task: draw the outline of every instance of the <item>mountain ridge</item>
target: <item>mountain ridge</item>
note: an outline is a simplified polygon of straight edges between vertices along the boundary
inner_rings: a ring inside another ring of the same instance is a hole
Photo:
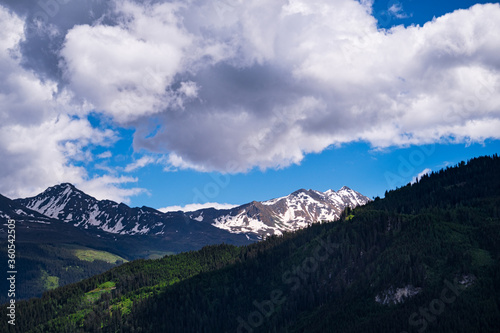
[[[260,202],[254,201],[234,208],[221,211],[219,216],[214,216],[214,210],[204,209],[193,212],[188,212],[190,218],[200,221],[207,221],[220,228],[235,233],[246,233],[250,232],[262,236],[279,235],[287,231],[294,231],[306,227],[312,223],[324,221],[332,221],[338,219],[343,210],[347,207],[354,208],[370,202],[369,198],[343,185],[339,191],[329,190],[322,192],[311,190],[299,189],[286,196],[276,198]]]
[[[203,230],[212,227],[234,234],[245,234],[248,239],[260,239],[264,236],[297,230],[310,224],[324,220],[336,220],[347,206],[352,208],[365,204],[371,200],[355,191],[345,186],[338,191],[329,190],[325,192],[310,190],[300,189],[286,196],[261,202],[255,201],[232,208],[219,210],[214,208],[202,209],[191,212],[164,212],[145,206],[132,208],[123,203],[119,203],[109,200],[99,200],[85,193],[69,183],[63,183],[48,188],[43,192],[33,197],[14,199],[15,202],[46,216],[72,224],[76,227],[87,229],[99,229],[108,233],[124,235],[163,235],[175,232],[180,228],[192,227],[197,224],[204,225]]]

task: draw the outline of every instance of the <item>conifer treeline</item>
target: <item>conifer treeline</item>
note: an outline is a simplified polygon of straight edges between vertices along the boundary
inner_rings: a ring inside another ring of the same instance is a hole
[[[1,323],[1,332],[323,332],[497,332],[500,325],[500,158],[495,155],[476,159],[422,178],[419,182],[387,193],[385,198],[344,213],[338,222],[317,224],[294,233],[270,237],[265,241],[243,247],[224,245],[206,247],[201,250],[155,260],[140,260],[125,264],[95,277],[45,293],[42,298],[18,303],[16,327]],[[399,304],[380,304],[375,301],[376,296],[407,286],[421,288],[419,293]],[[437,311],[435,307],[449,282],[457,291],[456,297]]]

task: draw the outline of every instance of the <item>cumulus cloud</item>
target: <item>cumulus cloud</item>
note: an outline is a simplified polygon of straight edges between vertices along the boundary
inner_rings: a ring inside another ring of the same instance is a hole
[[[130,183],[134,183],[138,181],[138,178],[121,176],[119,177],[104,175],[105,176],[96,177],[92,179],[74,183],[77,187],[86,193],[90,194],[100,201],[106,199],[129,204],[130,202],[130,197],[145,193],[148,193],[147,190],[140,188],[121,188],[120,185]]]
[[[158,209],[159,211],[164,212],[174,212],[178,211],[189,212],[193,212],[202,209],[213,208],[222,210],[237,207],[237,205],[235,205],[224,203],[219,203],[207,202],[209,203],[199,204],[190,204],[183,206],[171,206],[163,208]]]
[[[5,124],[19,125],[23,118],[36,127],[59,119],[85,127],[80,114],[92,109],[126,127],[135,129],[134,151],[164,155],[168,170],[183,168],[201,171],[243,172],[256,168],[281,168],[300,163],[305,155],[354,141],[369,142],[374,149],[444,142],[480,142],[489,138],[500,138],[500,40],[495,32],[500,31],[500,4],[484,4],[447,14],[421,26],[398,26],[380,30],[372,13],[372,1],[338,0],[283,0],[135,2],[131,0],[114,0],[97,18],[74,21],[78,24],[61,23],[55,18],[59,38],[52,38],[60,77],[56,80],[39,80],[33,72],[20,66],[19,41],[23,39],[22,20],[4,10],[2,59],[7,59],[0,66],[12,79],[1,82],[2,99],[20,111],[1,113]],[[56,137],[51,140],[56,161],[76,179],[85,179],[85,172],[67,161],[81,157],[89,144],[100,145],[113,135],[85,125],[100,134],[73,138]],[[124,167],[129,173],[153,162],[146,157]],[[390,8],[393,15],[404,15],[402,7],[397,5]]]
[[[394,27],[388,30],[378,29],[369,7],[371,3],[347,0],[325,1],[294,1],[265,2],[253,1],[238,2],[224,12],[220,23],[217,16],[196,20],[196,10],[189,13],[186,28],[228,52],[224,58],[197,64],[192,73],[182,73],[196,84],[198,98],[184,103],[184,111],[166,110],[157,115],[163,129],[152,136],[146,131],[138,131],[135,140],[136,147],[170,155],[170,160],[175,166],[205,171],[215,170],[229,172],[246,171],[256,166],[262,169],[284,167],[301,161],[305,154],[322,151],[330,146],[356,141],[367,141],[375,148],[415,145],[439,142],[474,142],[500,137],[496,130],[500,122],[499,61],[495,54],[500,51],[500,41],[494,33],[500,28],[500,8],[498,4],[480,5],[448,14],[422,26]],[[140,118],[135,126],[142,127]],[[226,20],[229,11],[233,18]]]
[[[108,146],[117,140],[116,135],[112,130],[94,128],[85,117],[89,107],[86,103],[74,104],[72,92],[60,87],[57,82],[47,79],[42,79],[33,71],[22,66],[21,44],[25,39],[24,28],[25,22],[15,14],[0,5],[0,72],[2,76],[0,83],[0,156],[2,160],[0,164],[0,193],[14,198],[35,195],[56,183],[69,182],[97,191],[88,192],[96,196],[107,186],[110,197],[126,200],[126,196],[135,194],[139,189],[130,190],[133,192],[123,192],[116,186],[117,182],[113,182],[101,177],[90,180],[87,170],[76,162],[92,160],[91,147]]]
[[[112,153],[110,151],[106,151],[102,153],[97,155],[97,158],[102,159],[106,159],[112,157]]]
[[[113,116],[116,121],[125,122],[143,116],[157,113],[171,106],[175,106],[178,98],[196,96],[196,85],[192,82],[182,82],[180,88],[176,90],[171,87],[175,75],[185,70],[183,60],[186,55],[186,50],[192,42],[192,36],[180,26],[180,19],[176,14],[181,6],[177,3],[161,3],[140,5],[127,1],[116,1],[115,12],[118,21],[116,25],[97,24],[76,26],[67,33],[63,47],[60,53],[64,60],[61,66],[72,90],[80,96],[91,102],[97,110],[101,110]]]

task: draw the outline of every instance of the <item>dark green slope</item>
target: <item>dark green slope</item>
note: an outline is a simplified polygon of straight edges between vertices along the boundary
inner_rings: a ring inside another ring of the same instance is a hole
[[[181,213],[168,213],[168,226],[164,235],[130,235],[114,234],[93,228],[79,228],[66,221],[48,217],[23,206],[28,200],[12,200],[0,194],[0,249],[5,249],[0,252],[0,268],[7,273],[7,232],[8,234],[7,222],[9,218],[15,219],[16,268],[21,273],[16,276],[16,300],[28,299],[41,296],[44,291],[78,281],[106,271],[123,261],[144,258],[160,258],[167,254],[172,254],[199,248],[204,244],[217,244],[223,242],[240,245],[251,243],[244,235],[234,235],[209,225],[194,223],[183,218]],[[85,211],[81,205],[97,204],[118,220],[123,217],[140,216],[150,224],[155,223],[154,215],[163,220],[167,216],[147,207],[131,208],[123,204],[119,205],[109,201],[98,201],[79,191],[68,183],[48,189],[40,198],[49,201],[58,198],[56,188],[61,192],[64,188],[71,187],[74,191],[74,195],[65,207],[70,212]],[[8,290],[9,282],[5,279],[0,279],[0,291]],[[6,292],[0,292],[0,305],[9,300]],[[109,207],[118,206],[115,210]]]
[[[291,332],[497,332],[500,325],[500,159],[496,156],[476,159],[423,178],[419,183],[386,193],[387,197],[351,211],[346,211],[339,222],[314,225],[306,229],[245,247],[211,246],[201,250],[157,260],[134,261],[80,283],[60,288],[45,294],[43,298],[17,304],[18,318],[15,328],[2,322],[1,332]],[[412,290],[416,295],[401,298],[402,302],[383,304],[375,300],[393,299],[394,293]]]
[[[368,230],[370,221],[381,220],[386,227],[387,245],[365,270],[365,280],[358,278],[340,299],[331,301],[314,309],[305,312],[284,331],[299,332],[497,332],[500,327],[500,219],[500,160],[496,154],[493,158],[485,157],[476,159],[425,177],[417,184],[386,193],[386,198],[357,209],[349,230]],[[373,301],[379,291],[406,286],[411,285],[422,288],[420,293],[401,304],[381,305]],[[376,213],[382,214],[382,220],[374,217]],[[375,268],[374,274],[369,268]]]
[[[0,195],[0,250],[0,266],[4,272],[8,272],[7,251],[8,246],[7,237],[7,216],[15,220],[15,226],[16,266],[18,271],[16,285],[16,298],[19,300],[42,295],[44,291],[55,287],[77,282],[81,280],[106,271],[120,263],[122,259],[131,260],[143,257],[165,255],[170,248],[170,244],[158,238],[143,236],[116,235],[104,232],[76,228],[72,225],[59,220],[50,218],[23,206],[19,203],[4,196]],[[9,300],[5,291],[9,289],[7,279],[0,279],[0,305]]]
[[[80,230],[59,220],[53,219],[33,211],[6,197],[0,195],[0,257],[0,266],[4,272],[8,272],[7,261],[8,235],[7,221],[9,217],[15,220],[15,258],[16,270],[22,272],[16,276],[16,298],[19,300],[41,295],[44,291],[58,286],[76,282],[94,275],[108,270],[117,264],[113,257],[109,252],[115,253],[120,252],[114,243],[114,239],[103,233],[100,238],[85,230]],[[101,254],[108,253],[108,258],[104,257],[89,258],[85,260],[80,259],[75,253],[90,250],[94,252],[99,250]],[[8,301],[7,292],[9,285],[7,279],[0,279],[0,305]]]

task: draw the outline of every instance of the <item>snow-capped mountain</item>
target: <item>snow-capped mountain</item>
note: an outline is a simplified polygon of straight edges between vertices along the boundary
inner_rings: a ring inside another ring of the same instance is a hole
[[[35,197],[13,200],[18,205],[22,205],[28,210],[37,212],[49,218],[58,220],[82,229],[95,230],[118,235],[146,235],[178,240],[191,237],[205,239],[212,243],[218,241],[232,243],[235,236],[239,236],[238,243],[244,235],[248,239],[256,240],[266,235],[279,234],[285,231],[292,231],[303,228],[314,222],[336,220],[347,206],[354,207],[367,203],[370,199],[344,186],[338,191],[329,190],[325,192],[301,189],[287,196],[262,202],[253,202],[228,210],[204,209],[193,212],[172,212],[164,213],[148,207],[134,208],[108,200],[98,200],[75,188],[72,184],[65,183],[51,187]]]
[[[15,231],[16,239],[25,242],[48,242],[61,241],[71,243],[80,241],[86,244],[95,244],[100,243],[101,247],[105,247],[105,243],[112,239],[112,235],[104,232],[92,232],[84,229],[80,229],[56,219],[52,218],[30,209],[15,201],[4,196],[0,195],[0,241],[7,238],[8,228],[8,220],[12,219],[15,220]]]
[[[6,221],[10,219],[14,219],[17,221],[26,221],[36,223],[50,224],[54,220],[36,211],[31,210],[16,202],[0,194],[0,230],[4,230],[5,225]]]
[[[192,220],[208,222],[217,227],[235,233],[253,233],[261,236],[265,235],[280,234],[285,231],[293,231],[306,227],[312,223],[323,221],[332,221],[338,219],[343,210],[348,206],[352,208],[366,204],[371,199],[347,187],[343,187],[338,191],[329,190],[325,192],[301,189],[287,196],[262,202],[254,202],[227,210],[204,209],[195,212],[187,213]]]
[[[63,221],[76,227],[82,229],[94,230],[111,234],[131,236],[135,235],[154,236],[169,241],[178,241],[204,245],[224,242],[229,243],[240,244],[248,239],[242,235],[235,235],[211,225],[191,220],[183,212],[174,212],[164,213],[148,207],[132,208],[124,204],[108,200],[98,200],[75,188],[72,184],[64,183],[49,188],[37,196],[23,199],[16,199],[15,202],[48,217]]]
[[[34,210],[48,217],[53,218],[70,223],[77,227],[86,228],[95,228],[100,229],[106,232],[117,234],[143,234],[150,233],[154,228],[153,232],[161,232],[160,227],[164,225],[159,222],[151,224],[152,220],[161,220],[165,217],[161,213],[145,207],[141,208],[131,208],[126,205],[107,200],[100,201],[75,188],[72,184],[65,183],[48,188],[48,189],[42,193],[34,197],[23,199],[17,199],[16,202],[23,205],[27,208]]]

